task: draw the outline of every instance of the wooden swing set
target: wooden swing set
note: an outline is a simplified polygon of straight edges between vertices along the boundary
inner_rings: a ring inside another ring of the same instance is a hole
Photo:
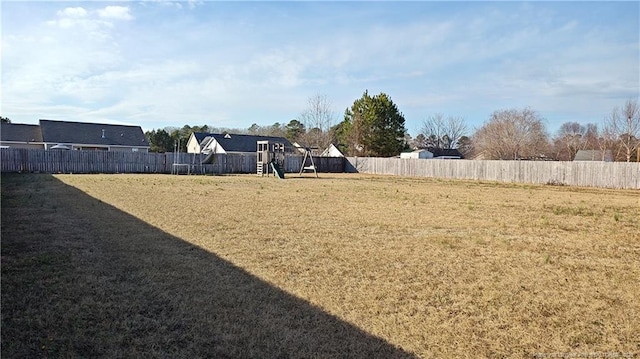
[[[266,174],[269,177],[270,171],[276,176],[281,179],[285,178],[284,170],[285,160],[285,147],[283,143],[266,141],[257,141],[257,174],[263,176]],[[312,149],[307,147],[303,149],[305,150],[299,173],[299,177],[306,171],[313,171],[317,179],[318,177],[317,168],[314,162],[311,150]]]
[[[311,154],[311,149],[309,148],[305,148],[305,152],[303,160],[301,166],[299,174],[299,176],[302,176],[303,172],[306,171],[313,171],[315,175],[316,178],[318,178],[317,169],[313,160],[313,156]],[[307,158],[311,164],[307,165],[307,163]]]

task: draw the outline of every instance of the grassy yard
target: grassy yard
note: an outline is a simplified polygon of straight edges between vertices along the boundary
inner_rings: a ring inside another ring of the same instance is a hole
[[[541,357],[542,353],[616,354],[640,357],[640,191],[503,184],[326,173],[320,179],[291,177],[284,180],[254,176],[86,175],[2,175],[2,357],[8,357],[354,357],[455,357],[460,358]]]

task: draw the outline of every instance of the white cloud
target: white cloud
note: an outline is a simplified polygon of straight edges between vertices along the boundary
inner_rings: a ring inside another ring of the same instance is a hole
[[[196,2],[161,2],[128,6],[72,7],[47,12],[49,26],[31,26],[3,34],[3,107],[55,111],[71,119],[74,112],[83,117],[137,119],[145,128],[200,123],[246,128],[251,123],[267,124],[291,120],[304,108],[306,97],[319,93],[327,93],[340,113],[367,89],[372,93],[387,92],[413,122],[437,111],[457,115],[477,111],[488,114],[494,110],[525,105],[540,111],[565,111],[575,104],[583,114],[609,112],[611,101],[638,92],[638,43],[619,40],[617,28],[595,27],[587,19],[568,16],[558,18],[552,13],[535,9],[556,5],[532,5],[516,12],[513,4],[491,3],[482,7],[512,10],[471,12],[455,11],[455,15],[404,14],[398,19],[365,17],[353,19],[336,11],[332,13],[287,13],[288,7],[306,8],[307,4],[270,3],[258,4],[207,3],[199,14],[184,10]],[[336,3],[312,3],[313,9],[326,9],[361,6]],[[285,16],[273,18],[259,9],[283,9]],[[367,3],[363,7],[381,7],[385,4]],[[125,24],[119,20],[133,20],[134,10],[136,21]]]
[[[194,9],[198,6],[202,5],[205,2],[198,0],[189,0],[187,1],[189,8],[190,9]]]
[[[58,18],[46,21],[46,24],[53,27],[58,27],[62,29],[69,29],[78,28],[85,32],[100,36],[103,28],[109,28],[113,26],[110,22],[95,18],[89,11],[81,7],[77,7],[75,8],[66,8],[57,12],[57,17]]]
[[[174,8],[180,10],[184,8],[183,4],[187,4],[187,7],[191,10],[195,9],[198,6],[203,5],[206,1],[198,0],[180,0],[176,1],[168,0],[142,0],[141,2],[142,6],[146,6],[148,4],[157,4],[164,7]]]
[[[58,17],[65,18],[83,18],[87,16],[88,14],[87,10],[81,7],[75,7],[71,8],[66,8],[57,12]]]
[[[84,31],[90,32],[94,35],[103,36],[103,29],[110,28],[114,26],[111,20],[131,20],[134,18],[131,14],[129,7],[121,6],[107,6],[107,7],[93,11],[80,7],[70,7],[57,11],[57,18],[46,21],[46,25],[58,27],[63,29],[80,28]]]
[[[3,42],[8,45],[3,54],[3,60],[6,65],[2,68],[3,107],[25,108],[27,103],[31,103],[35,112],[38,113],[38,108],[60,108],[67,104],[73,109],[77,104],[108,99],[114,94],[104,86],[88,87],[86,81],[95,75],[114,68],[122,59],[118,44],[113,39],[112,33],[114,29],[111,23],[96,18],[95,13],[84,8],[65,8],[56,12],[56,18],[49,20],[43,20],[40,24],[36,23],[15,34],[3,35]],[[59,103],[61,107],[52,106],[51,103]]]
[[[123,20],[132,20],[133,16],[131,15],[129,7],[121,6],[109,6],[97,10],[97,13],[100,18],[110,19]]]

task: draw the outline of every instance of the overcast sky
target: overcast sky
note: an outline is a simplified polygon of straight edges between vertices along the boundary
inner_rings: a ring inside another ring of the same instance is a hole
[[[368,89],[369,94],[387,93],[406,117],[406,127],[412,136],[417,135],[424,119],[436,113],[463,117],[471,129],[480,127],[495,110],[530,107],[547,120],[547,129],[553,134],[562,122],[601,123],[614,107],[623,105],[627,99],[638,99],[640,84],[640,2],[370,2],[228,2],[206,1],[179,2],[159,1],[125,2],[2,1],[2,87],[1,114],[16,123],[37,123],[38,119],[134,124],[148,130],[187,124],[246,129],[253,123],[265,126],[278,122],[287,124],[305,109],[308,98],[322,93],[332,102],[337,124],[346,109]]]

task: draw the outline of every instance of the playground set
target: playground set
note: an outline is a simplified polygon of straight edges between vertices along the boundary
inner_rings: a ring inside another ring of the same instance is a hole
[[[284,179],[285,147],[283,143],[266,141],[257,141],[257,174],[263,176],[266,174],[268,177],[271,169],[271,172],[280,179]],[[305,152],[299,173],[300,177],[304,171],[313,171],[317,179],[318,176],[317,171],[311,155],[311,151],[309,148],[305,148]],[[307,159],[311,163],[307,166]]]
[[[268,177],[270,171],[279,178],[284,180],[284,171],[285,147],[283,143],[276,142],[270,143],[270,141],[257,141],[257,174],[263,176],[266,174]]]
[[[256,165],[256,173],[261,176],[272,174],[280,179],[285,179],[285,144],[281,142],[265,140],[257,140]],[[196,173],[204,174],[204,169],[203,165],[214,163],[219,155],[216,150],[216,143],[213,137],[206,137],[201,144],[202,149],[199,154],[199,160],[196,160],[197,152],[192,158],[191,163],[180,163],[178,154],[179,143],[176,143],[176,150],[174,160],[172,173],[176,174],[180,173],[179,169],[183,167],[187,170],[187,174]],[[312,171],[318,179],[317,170],[311,152],[311,148],[304,148],[304,154],[299,173],[300,177],[305,171]]]

